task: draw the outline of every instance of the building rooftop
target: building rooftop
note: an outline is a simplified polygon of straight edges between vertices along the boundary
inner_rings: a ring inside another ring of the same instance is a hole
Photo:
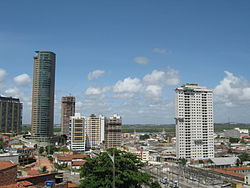
[[[70,161],[74,159],[82,159],[87,157],[87,155],[83,154],[73,154],[75,155],[62,156],[58,157],[58,160],[61,161]]]
[[[243,170],[250,170],[250,167],[236,167],[234,168],[228,168],[225,170],[230,171]]]
[[[175,89],[178,91],[180,90],[185,91],[211,91],[213,90],[206,88],[208,87],[202,86],[197,85],[199,84],[188,84],[190,83],[183,85],[180,87]]]
[[[220,166],[221,165],[230,165],[230,164],[234,165],[236,161],[238,158],[239,157],[220,157],[216,158],[211,158],[212,162],[216,165]]]
[[[240,178],[244,178],[246,176],[242,174],[229,171],[220,169],[212,169],[212,171],[223,174],[232,176]]]
[[[72,166],[79,166],[83,165],[88,161],[84,160],[82,161],[74,161],[72,162]]]
[[[26,171],[28,175],[39,175],[41,173],[37,170],[30,170]]]
[[[19,165],[16,163],[14,163],[10,161],[0,161],[0,171],[13,167]]]

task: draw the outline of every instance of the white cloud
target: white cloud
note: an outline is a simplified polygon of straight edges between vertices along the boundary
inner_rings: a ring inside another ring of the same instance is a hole
[[[113,96],[116,98],[130,98],[134,97],[134,93],[120,93]]]
[[[15,77],[14,76],[14,81],[16,85],[20,86],[24,86],[28,85],[31,81],[31,79],[28,74],[23,74],[19,75]]]
[[[88,75],[88,80],[91,80],[96,79],[103,75],[105,72],[104,70],[94,70],[93,72],[89,72]]]
[[[10,88],[5,90],[4,93],[9,96],[15,97],[19,97],[20,93],[20,90],[18,88],[14,87],[15,88]]]
[[[121,93],[123,92],[127,93],[126,92],[130,93],[137,92],[142,88],[142,85],[140,79],[136,78],[132,78],[128,77],[129,78],[126,78],[122,81],[118,81],[113,88],[113,91],[116,92]]]
[[[169,68],[168,67],[166,71],[163,71],[153,70],[151,74],[149,74],[145,75],[143,79],[144,81],[145,82],[149,84],[171,85],[175,85],[179,84],[180,80],[179,72],[176,70]]]
[[[139,57],[135,57],[134,60],[136,63],[141,64],[145,64],[149,63],[150,59],[146,57],[140,56]]]
[[[250,82],[246,80],[243,78],[235,76],[233,73],[226,71],[224,71],[226,75],[226,76],[221,82],[220,80],[220,84],[215,87],[214,92],[215,98],[215,102],[218,102],[223,103],[227,106],[229,107],[245,103],[246,101],[250,102]]]
[[[85,92],[86,95],[99,95],[103,94],[109,90],[109,87],[99,88],[89,87],[91,88],[87,88],[87,90]]]
[[[150,96],[155,97],[159,97],[162,93],[162,87],[161,87],[157,85],[148,85],[145,90],[146,90],[147,94]]]
[[[172,53],[172,52],[162,48],[154,48],[152,51],[152,52],[162,54],[168,54],[168,55]]]
[[[3,82],[6,76],[7,76],[7,72],[3,69],[0,69],[0,82]]]

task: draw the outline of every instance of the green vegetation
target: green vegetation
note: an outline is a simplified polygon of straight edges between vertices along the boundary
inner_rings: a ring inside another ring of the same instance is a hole
[[[157,183],[152,182],[152,178],[149,174],[139,171],[145,164],[140,161],[136,156],[130,153],[124,152],[125,151],[114,150],[115,154],[115,188],[141,188],[144,184],[151,187],[152,184],[155,188]],[[111,188],[113,180],[113,165],[112,161],[107,152],[101,153],[98,157],[94,158],[89,158],[85,159],[89,162],[82,166],[81,171],[81,178],[84,178],[80,182],[80,187],[85,188]],[[108,150],[109,153],[113,153],[113,150]]]
[[[59,127],[54,127],[54,132],[60,132],[61,130],[61,128]]]
[[[161,187],[159,183],[160,182],[154,181],[156,182],[152,182],[150,186],[150,188],[161,188]]]
[[[188,161],[184,158],[180,158],[179,160],[179,164],[182,164],[180,165],[185,166],[187,162]]]
[[[45,152],[44,147],[40,147],[39,150],[39,154],[43,154],[44,150]]]
[[[43,166],[41,170],[42,173],[45,173],[47,171],[47,167],[45,166]]]
[[[250,161],[250,157],[249,157],[248,153],[244,153],[246,152],[242,153],[238,156],[241,162],[248,161]]]
[[[4,149],[7,145],[7,143],[2,140],[0,140],[0,149]]]
[[[230,137],[229,140],[230,143],[237,143],[241,140],[238,138],[234,138]]]
[[[140,135],[140,140],[150,139],[149,138],[151,137],[147,134],[143,135]]]
[[[57,148],[53,145],[48,145],[50,146],[46,146],[45,149],[45,150],[48,155],[52,155],[55,153],[53,152],[58,152],[59,150],[59,148]]]
[[[174,124],[158,125],[144,125],[140,124],[142,125],[126,125],[122,126],[122,132],[126,132],[133,133],[134,131],[139,132],[147,132],[151,133],[156,132],[162,132],[163,130],[164,129],[166,133],[170,132],[174,133],[175,131],[175,126]],[[237,123],[239,124],[221,123],[215,123],[215,132],[217,132],[225,130],[233,129],[237,127],[243,129],[249,129],[250,125],[248,124],[243,124]]]
[[[61,145],[65,145],[67,141],[67,136],[66,135],[62,135],[59,137],[59,141],[58,144]]]

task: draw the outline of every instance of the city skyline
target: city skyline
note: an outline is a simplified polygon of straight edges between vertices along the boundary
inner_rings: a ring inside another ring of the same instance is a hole
[[[174,123],[175,112],[174,107],[175,94],[174,89],[187,83],[195,83],[214,89],[214,114],[215,122],[250,122],[249,106],[250,102],[250,66],[249,62],[250,56],[249,41],[250,27],[247,23],[250,17],[248,9],[250,2],[222,1],[211,1],[207,2],[191,1],[182,3],[166,1],[153,2],[133,1],[120,2],[108,1],[96,3],[92,2],[82,2],[68,3],[61,1],[50,2],[50,6],[45,13],[41,2],[32,5],[31,1],[13,3],[1,2],[3,9],[0,14],[2,18],[0,37],[0,95],[18,97],[23,104],[23,123],[30,123],[32,83],[32,56],[36,50],[50,50],[57,54],[57,58],[55,105],[55,123],[60,123],[60,100],[62,96],[71,95],[76,97],[76,112],[86,115],[93,113],[107,115],[117,113],[123,117],[124,124],[137,123],[152,123],[159,124]],[[41,19],[41,23],[37,23],[35,19]]]

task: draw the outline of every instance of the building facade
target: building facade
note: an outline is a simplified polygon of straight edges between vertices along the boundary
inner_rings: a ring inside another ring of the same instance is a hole
[[[212,90],[205,87],[194,84],[186,84],[176,89],[176,138],[177,158],[194,159],[214,158],[214,133],[213,110],[213,94]]]
[[[69,128],[70,120],[70,116],[74,116],[75,112],[75,97],[71,96],[65,96],[67,97],[62,97],[61,104],[61,134],[64,135],[69,135]]]
[[[70,127],[69,131],[70,133],[69,137],[70,143],[70,149],[74,151],[85,151],[86,145],[86,118],[80,115],[82,114],[78,113],[75,113],[75,115],[70,117]]]
[[[103,143],[104,139],[104,132],[105,120],[104,116],[97,116],[93,114],[92,114],[85,120],[87,120],[86,123],[87,131],[86,136],[86,140],[87,148],[94,148],[98,147]]]
[[[111,148],[116,148],[121,147],[122,134],[121,131],[122,120],[121,116],[119,116],[115,114],[115,115],[106,119],[105,126],[105,147],[106,149]]]
[[[101,147],[105,142],[105,148],[117,148],[121,146],[121,141],[122,137],[121,130],[121,117],[116,115],[112,116],[114,117],[106,118],[102,115],[98,116],[92,114],[88,117],[81,116],[79,113],[75,113],[75,116],[71,116],[70,119],[70,126],[69,130],[70,134],[69,138],[71,151],[72,150],[76,150],[81,151],[89,149],[93,149]]]
[[[36,51],[36,55],[34,58],[33,76],[32,105],[32,126],[31,133],[32,131],[32,136],[38,139],[46,139],[54,135],[53,134],[54,110],[54,98],[55,78],[55,74],[56,54],[50,51]]]
[[[6,97],[0,96],[0,132],[3,133],[12,133],[17,134],[21,132],[22,118],[22,104],[19,99],[10,97]]]

